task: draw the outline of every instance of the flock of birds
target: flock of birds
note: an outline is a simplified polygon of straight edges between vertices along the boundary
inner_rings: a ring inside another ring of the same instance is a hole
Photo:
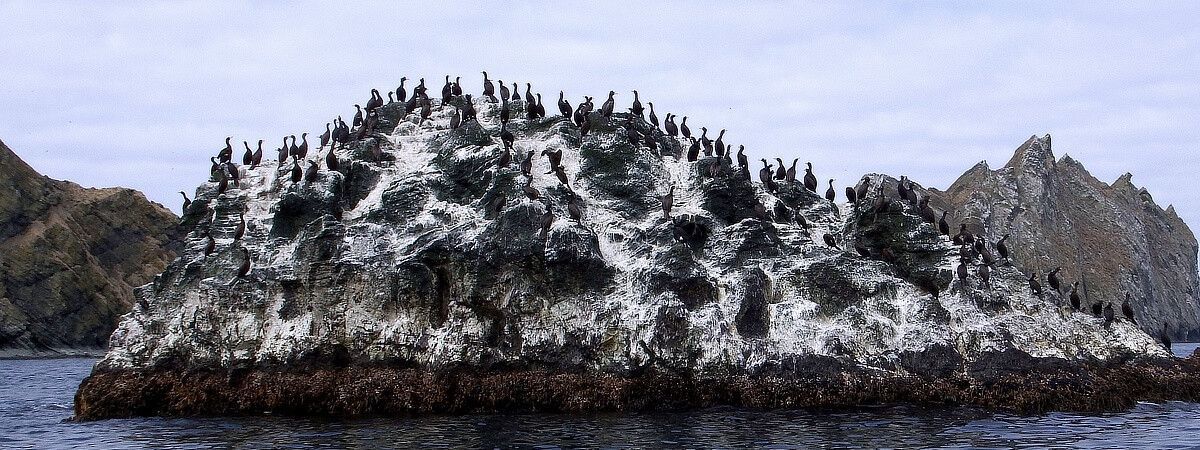
[[[403,76],[396,90],[387,92],[387,103],[377,89],[372,89],[370,99],[362,106],[355,104],[355,114],[349,125],[339,116],[328,123],[319,138],[317,152],[327,149],[324,158],[307,159],[309,151],[308,133],[301,133],[299,143],[295,135],[284,136],[282,146],[276,149],[278,170],[287,170],[292,183],[317,181],[322,160],[327,171],[337,172],[340,165],[335,148],[362,139],[378,128],[381,107],[402,104],[402,117],[417,113],[419,126],[431,119],[434,107],[422,77],[409,97]],[[990,269],[1001,260],[1011,266],[1007,234],[992,244],[970,232],[964,222],[952,236],[946,210],[938,216],[930,204],[930,196],[921,194],[907,177],[901,177],[895,188],[895,198],[912,205],[923,219],[960,248],[960,261],[955,271],[961,287],[966,288],[972,266],[981,286],[990,288]],[[712,140],[704,126],[696,137],[684,117],[676,124],[676,115],[667,112],[661,124],[651,101],[645,109],[635,89],[627,121],[648,121],[654,132],[688,144],[684,156],[690,163],[715,156],[721,161],[708,167],[708,175],[715,178],[731,170],[735,156],[740,176],[750,182],[750,167],[742,144],[734,155],[731,144],[726,143],[724,128]],[[533,93],[531,83],[526,83],[523,98],[516,82],[510,90],[502,80],[493,81],[483,72],[483,95],[489,103],[501,103],[498,113],[501,125],[498,135],[503,144],[496,165],[503,168],[512,164],[515,138],[507,126],[517,109],[511,105],[523,101],[525,118],[532,121],[547,117],[540,93]],[[788,167],[780,157],[773,165],[764,157],[758,178],[767,193],[778,193],[782,184],[802,183],[804,190],[817,195],[818,181],[811,162],[806,163],[803,177],[798,179],[797,158]],[[478,120],[471,94],[464,94],[460,76],[451,81],[448,74],[441,90],[441,109],[450,104],[455,110],[448,127],[454,130],[472,120]],[[218,183],[218,194],[224,194],[230,186],[240,187],[240,169],[233,159],[232,137],[226,137],[224,148],[211,158],[210,176]],[[587,95],[574,109],[560,90],[557,105],[560,115],[578,128],[582,138],[592,129],[593,98]],[[534,152],[530,149],[518,165],[526,180],[521,190],[531,201],[542,199],[547,206],[540,222],[539,236],[543,239],[555,220],[549,201],[532,185]],[[582,221],[582,213],[562,165],[562,150],[542,151],[556,177],[569,194],[567,208],[571,220]],[[846,186],[843,194],[858,215],[861,200],[868,198],[869,175],[855,187]],[[634,147],[644,146],[653,152],[659,151],[656,136],[642,134],[635,126],[626,126],[626,136]],[[880,181],[873,204],[864,211],[876,219],[894,206]],[[262,164],[263,139],[254,151],[245,140],[241,164],[253,171]],[[1090,312],[1107,326],[1117,319],[1111,302],[1090,304]],[[803,214],[786,210],[777,202],[773,218],[792,219],[806,231],[810,228]],[[861,256],[895,260],[894,252],[885,247],[876,251],[856,244],[853,249]],[[616,92],[610,90],[598,113],[605,121],[614,120]],[[1046,285],[1061,298],[1064,286],[1057,267],[1046,274]],[[666,194],[659,197],[665,217],[670,220],[676,186],[671,185]],[[1046,292],[1036,271],[1027,278],[1031,294],[1044,299]],[[1073,282],[1068,295],[1070,307],[1077,312],[1084,308],[1079,292],[1079,282]],[[484,208],[491,214],[499,213],[508,201],[503,194],[494,197]],[[248,249],[239,247],[244,259],[234,281],[250,273],[251,259]],[[246,230],[244,211],[240,211],[232,239],[239,242]],[[1128,292],[1120,310],[1124,319],[1136,324]],[[209,230],[203,231],[205,258],[215,251],[216,243]],[[830,178],[823,197],[836,208],[837,193]],[[752,207],[759,218],[769,220],[773,217],[757,199]],[[821,238],[828,247],[841,250],[836,236],[826,233]],[[1160,338],[1169,351],[1171,344],[1165,323]],[[192,201],[182,191],[184,211],[187,215]],[[382,152],[375,145],[374,155],[378,161]],[[937,285],[929,287],[934,297],[938,295]]]

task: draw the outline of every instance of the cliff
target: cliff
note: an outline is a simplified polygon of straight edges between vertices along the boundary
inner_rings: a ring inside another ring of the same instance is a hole
[[[291,182],[288,164],[238,168],[242,186],[219,194],[216,182],[203,183],[183,222],[191,225],[183,251],[153,282],[137,290],[138,301],[112,336],[111,349],[76,395],[76,416],[87,419],[146,414],[381,414],[514,410],[610,410],[703,407],[717,404],[786,407],[892,402],[973,404],[1021,409],[1107,409],[1131,404],[1136,399],[1185,397],[1196,384],[1188,368],[1170,359],[1155,337],[1123,319],[1111,322],[1058,305],[1055,296],[1034,296],[1017,267],[996,265],[987,284],[974,275],[955,280],[961,250],[922,219],[915,203],[896,198],[896,179],[868,174],[860,204],[832,203],[792,182],[771,193],[727,157],[684,158],[687,144],[628,114],[589,114],[589,134],[560,116],[526,120],[522,102],[516,102],[508,128],[516,137],[512,164],[501,166],[499,105],[478,100],[479,120],[448,128],[455,109],[434,100],[431,119],[424,122],[395,103],[382,106],[377,126],[338,150],[339,171],[321,170],[313,181]],[[562,152],[562,183],[544,152]],[[658,199],[674,187],[669,218]],[[237,277],[245,249],[251,264],[246,277]],[[527,178],[540,197],[532,201],[523,193]],[[519,169],[529,154],[532,177]],[[236,238],[242,212],[246,223],[244,236]],[[205,256],[209,235],[216,249]],[[839,248],[822,243],[827,233]]]
[[[177,218],[162,207],[146,200],[143,195],[131,189],[86,189],[72,183],[53,180],[39,175],[0,141],[0,356],[47,356],[101,352],[122,315],[129,311],[134,301],[134,287],[144,285],[165,268],[175,255],[169,245],[174,236]]]
[[[1170,206],[1164,211],[1145,189],[1134,186],[1128,173],[1110,185],[1095,179],[1081,163],[1067,156],[1055,161],[1049,137],[1027,139],[1003,168],[991,170],[982,162],[961,176],[946,192],[934,195],[949,210],[954,223],[965,222],[973,232],[987,236],[992,243],[1007,233],[1012,263],[1026,273],[1033,271],[1043,274],[1059,266],[1066,293],[1069,283],[1078,281],[1084,305],[1107,301],[1121,302],[1128,292],[1138,325],[1150,333],[1162,332],[1165,324],[1174,338],[1200,339],[1200,276],[1197,269],[1197,240],[1191,231]]]

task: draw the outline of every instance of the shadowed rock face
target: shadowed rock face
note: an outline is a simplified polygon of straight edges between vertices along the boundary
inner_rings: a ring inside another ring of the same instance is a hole
[[[1004,401],[967,395],[976,382],[1039,386],[1045,379],[994,374],[996,366],[1082,373],[1136,359],[1156,360],[1167,355],[1152,336],[1122,320],[1111,325],[1030,294],[1024,274],[1013,267],[995,267],[989,284],[953,277],[960,250],[921,217],[916,203],[897,199],[895,178],[868,174],[860,205],[836,204],[785,180],[773,194],[724,158],[679,159],[681,143],[630,114],[592,115],[588,136],[559,116],[528,121],[521,102],[514,102],[509,130],[517,137],[511,165],[500,167],[499,104],[475,102],[479,120],[448,130],[452,108],[437,104],[430,121],[389,109],[396,121],[338,149],[341,172],[322,171],[316,181],[293,183],[272,164],[242,173],[242,187],[219,195],[213,182],[203,184],[183,223],[191,224],[182,252],[154,282],[137,290],[139,302],[113,334],[110,352],[78,392],[77,413],[85,419],[135,414],[224,413],[280,408],[311,414],[342,414],[492,410],[645,408],[640,399],[660,383],[673,384],[656,399],[682,408],[718,404],[795,406],[938,399],[942,382],[959,387],[948,401],[1004,407]],[[1125,402],[1059,396],[1036,389],[1029,399],[1044,408],[1098,408]],[[561,151],[566,184],[555,175],[542,151]],[[527,198],[521,164],[531,152],[533,200]],[[373,370],[356,388],[344,392],[347,372]],[[243,247],[252,255],[248,277],[235,278]],[[232,239],[238,211],[245,211],[246,237]],[[785,397],[825,387],[831,397]],[[659,200],[675,185],[670,218]],[[377,386],[397,383],[429,388],[380,391]],[[216,240],[216,252],[203,255],[206,233]],[[314,380],[308,389],[288,372],[307,374]],[[573,201],[583,217],[572,221],[567,206]],[[1164,383],[1146,391],[1172,397]],[[258,386],[280,383],[281,388],[263,392]],[[1019,389],[986,391],[1002,397]],[[828,234],[838,249],[822,242]]]
[[[982,162],[960,177],[947,191],[934,193],[939,205],[950,209],[953,223],[967,223],[973,232],[984,234],[992,243],[1008,233],[1013,264],[1025,272],[1038,271],[1046,285],[1045,272],[1062,266],[1063,294],[1053,298],[1065,304],[1071,282],[1080,282],[1079,291],[1085,306],[1110,301],[1118,311],[1128,292],[1139,325],[1150,333],[1158,333],[1166,321],[1174,338],[1200,339],[1200,281],[1197,274],[1197,242],[1192,232],[1171,207],[1162,210],[1145,189],[1134,186],[1128,173],[1110,185],[1098,181],[1077,161],[1068,156],[1055,160],[1048,137],[1032,137],[1019,147],[1007,166],[993,171]]]
[[[129,311],[134,301],[133,288],[149,282],[176,255],[171,244],[178,219],[163,207],[148,201],[138,192],[127,189],[86,189],[72,183],[52,180],[37,173],[0,141],[0,354],[24,356],[50,355],[102,350],[121,315]]]

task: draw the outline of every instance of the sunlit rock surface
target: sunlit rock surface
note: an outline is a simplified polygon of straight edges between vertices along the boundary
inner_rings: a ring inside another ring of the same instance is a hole
[[[1033,137],[1020,146],[1009,163],[994,172],[982,163],[969,170],[944,193],[937,195],[943,206],[950,206],[954,222],[965,221],[975,233],[984,232],[993,242],[1008,233],[1013,263],[1023,270],[1044,273],[1061,266],[1059,276],[1068,282],[1080,282],[1079,291],[1085,305],[1113,301],[1118,309],[1128,292],[1138,323],[1150,333],[1161,333],[1165,324],[1176,339],[1200,340],[1200,278],[1197,267],[1197,240],[1171,206],[1164,210],[1156,204],[1148,191],[1134,186],[1128,173],[1110,185],[1098,181],[1080,163],[1067,155],[1055,161],[1049,136],[1041,138]]]
[[[286,166],[241,167],[242,187],[217,196],[215,182],[201,185],[184,223],[194,224],[182,253],[158,278],[138,291],[139,302],[112,336],[110,351],[78,393],[77,413],[86,418],[141,414],[242,413],[273,409],[311,415],[525,409],[589,410],[729,404],[791,406],[887,401],[987,402],[942,392],[921,380],[962,379],[961,389],[1011,360],[1032,368],[1096,367],[1167,356],[1156,337],[1123,320],[1104,327],[1102,319],[1064,307],[1056,296],[1031,296],[1024,274],[1011,266],[996,266],[988,286],[973,275],[963,283],[953,277],[960,249],[919,216],[913,203],[895,200],[896,180],[883,175],[867,175],[867,195],[858,205],[834,203],[787,181],[772,195],[758,182],[757,165],[744,172],[726,158],[681,159],[688,145],[627,114],[591,115],[591,132],[581,138],[579,128],[557,115],[529,122],[517,101],[509,128],[516,137],[512,164],[500,168],[498,105],[476,99],[480,122],[447,129],[453,109],[435,104],[433,120],[418,125],[418,115],[383,117],[399,125],[338,149],[341,172],[322,171],[316,182],[291,183]],[[531,151],[537,200],[526,198],[520,164]],[[559,183],[542,151],[561,151],[568,184]],[[246,279],[234,276],[242,260],[240,248],[248,249],[254,265]],[[663,402],[652,405],[627,399],[657,388]],[[672,217],[665,217],[659,199],[675,185]],[[243,209],[248,230],[239,242],[232,236]],[[216,238],[216,252],[204,257],[205,231]],[[583,214],[579,222],[569,219],[567,207],[572,198]],[[808,393],[773,398],[770,386]],[[548,209],[555,219],[543,237],[540,223]],[[1061,407],[1097,407],[1096,403],[1059,401]],[[882,210],[871,209],[878,194],[889,198]],[[824,234],[835,236],[841,250],[824,245]],[[309,402],[297,400],[290,389],[309,391]],[[830,389],[828,397],[812,395],[817,385]],[[628,138],[630,127],[642,136],[636,146]],[[872,257],[858,256],[855,245],[866,247]],[[717,385],[722,395],[702,393]],[[389,105],[384,116],[402,111]]]

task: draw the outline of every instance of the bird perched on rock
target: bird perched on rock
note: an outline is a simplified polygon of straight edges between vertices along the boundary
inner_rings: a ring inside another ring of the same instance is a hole
[[[1134,324],[1137,323],[1134,316],[1134,312],[1131,305],[1131,296],[1128,292],[1125,299],[1122,304],[1121,308],[1123,316],[1130,322]]]

